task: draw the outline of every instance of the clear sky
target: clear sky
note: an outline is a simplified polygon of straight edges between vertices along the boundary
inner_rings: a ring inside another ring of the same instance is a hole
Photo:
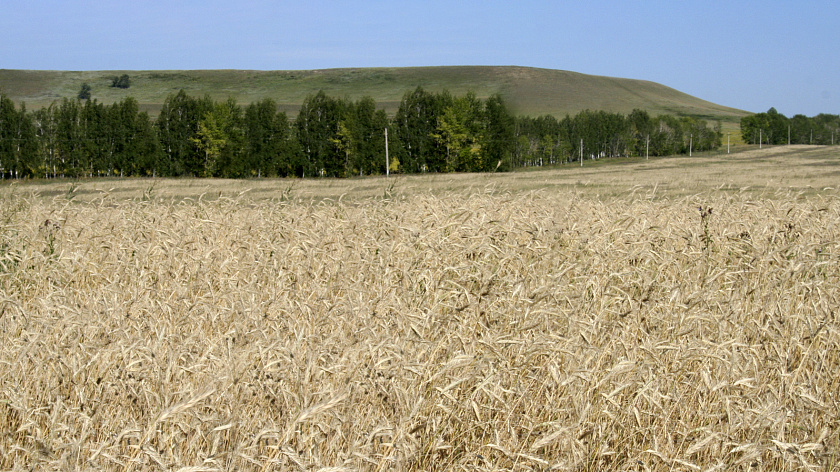
[[[72,70],[225,69],[288,70],[384,66],[480,65],[519,65],[654,81],[719,104],[761,113],[772,107],[790,117],[796,114],[840,113],[840,3],[836,0],[625,1],[441,0],[404,2],[379,0],[333,1],[217,1],[157,1],[0,0],[0,68]]]

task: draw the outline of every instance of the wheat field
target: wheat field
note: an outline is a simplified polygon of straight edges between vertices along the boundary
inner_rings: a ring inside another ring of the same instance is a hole
[[[840,470],[840,233],[840,195],[832,189],[805,196],[782,190],[766,197],[720,191],[663,199],[641,191],[622,198],[600,199],[571,190],[535,191],[479,190],[322,200],[227,198],[94,198],[80,202],[67,195],[37,196],[6,185],[0,195],[0,470],[206,471],[233,470],[369,471],[812,470]]]

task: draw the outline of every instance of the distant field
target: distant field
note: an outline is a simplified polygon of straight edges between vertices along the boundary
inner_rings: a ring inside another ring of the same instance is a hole
[[[30,108],[38,108],[65,97],[74,98],[85,81],[93,87],[93,97],[107,104],[133,95],[144,109],[155,115],[168,95],[182,89],[195,96],[209,95],[218,100],[233,97],[243,105],[265,98],[272,98],[285,110],[294,115],[305,97],[322,89],[329,95],[354,99],[370,96],[389,113],[395,112],[404,93],[420,86],[433,91],[448,90],[457,96],[473,90],[481,99],[499,92],[517,114],[536,116],[549,114],[561,117],[587,109],[628,113],[635,108],[647,109],[651,114],[689,115],[735,123],[748,112],[711,103],[653,82],[588,75],[566,71],[519,67],[452,66],[445,67],[334,69],[304,71],[256,71],[234,70],[190,71],[91,71],[85,72],[0,70],[0,90],[18,102],[25,101]],[[123,74],[130,74],[132,87],[125,90],[110,87],[112,78]]]
[[[778,147],[725,155],[594,163],[529,172],[352,179],[226,181],[189,179],[2,182],[0,195],[0,470],[204,471],[248,470],[377,471],[473,470],[478,471],[713,470],[742,471],[837,470],[840,465],[840,197],[840,147]]]
[[[595,198],[624,198],[629,195],[650,194],[652,198],[675,198],[710,192],[739,193],[762,197],[791,192],[811,195],[840,188],[840,146],[781,146],[763,147],[738,145],[733,147],[731,155],[724,150],[688,157],[609,159],[564,165],[549,169],[532,168],[510,173],[486,174],[439,174],[341,179],[273,179],[251,180],[197,179],[143,179],[41,180],[14,184],[16,191],[23,194],[34,192],[46,198],[68,195],[80,202],[114,198],[119,200],[149,197],[180,200],[189,199],[243,198],[250,200],[294,199],[302,202],[340,199],[356,201],[389,195],[393,198],[407,198],[424,194],[440,195],[452,192],[572,192]]]

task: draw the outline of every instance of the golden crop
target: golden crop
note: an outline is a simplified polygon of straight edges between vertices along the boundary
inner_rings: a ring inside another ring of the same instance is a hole
[[[5,191],[0,210],[0,470],[322,470],[829,470],[840,467],[840,199],[836,196],[761,198],[713,193],[705,197],[597,199],[570,192],[452,192],[346,202],[253,201],[245,199],[117,200],[106,198],[85,202],[17,196]]]

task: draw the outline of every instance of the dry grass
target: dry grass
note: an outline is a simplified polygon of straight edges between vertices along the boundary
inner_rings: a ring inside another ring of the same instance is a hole
[[[683,198],[712,191],[741,194],[756,199],[778,199],[777,193],[812,196],[836,189],[840,180],[840,146],[795,146],[769,146],[736,146],[731,154],[717,152],[685,157],[609,159],[585,162],[583,168],[575,164],[558,166],[552,169],[528,169],[510,173],[403,175],[394,178],[372,177],[346,179],[264,179],[260,180],[188,179],[94,179],[71,182],[66,180],[49,180],[31,181],[18,185],[18,194],[36,193],[45,198],[61,196],[79,203],[111,198],[118,200],[146,199],[209,200],[246,197],[252,200],[282,200],[309,204],[328,200],[359,201],[385,197],[399,198],[417,195],[447,195],[465,192],[482,192],[488,189],[516,193],[535,191],[575,193],[588,198],[602,199],[625,198],[630,194],[658,199]]]
[[[840,467],[840,263],[840,197],[835,191],[802,196],[783,192],[756,199],[748,193],[712,191],[700,195],[653,199],[642,191],[622,199],[598,199],[575,191],[418,193],[398,198],[369,197],[348,201],[239,198],[118,200],[107,194],[87,201],[25,196],[19,189],[4,187],[0,199],[0,470],[307,470],[832,470]]]

